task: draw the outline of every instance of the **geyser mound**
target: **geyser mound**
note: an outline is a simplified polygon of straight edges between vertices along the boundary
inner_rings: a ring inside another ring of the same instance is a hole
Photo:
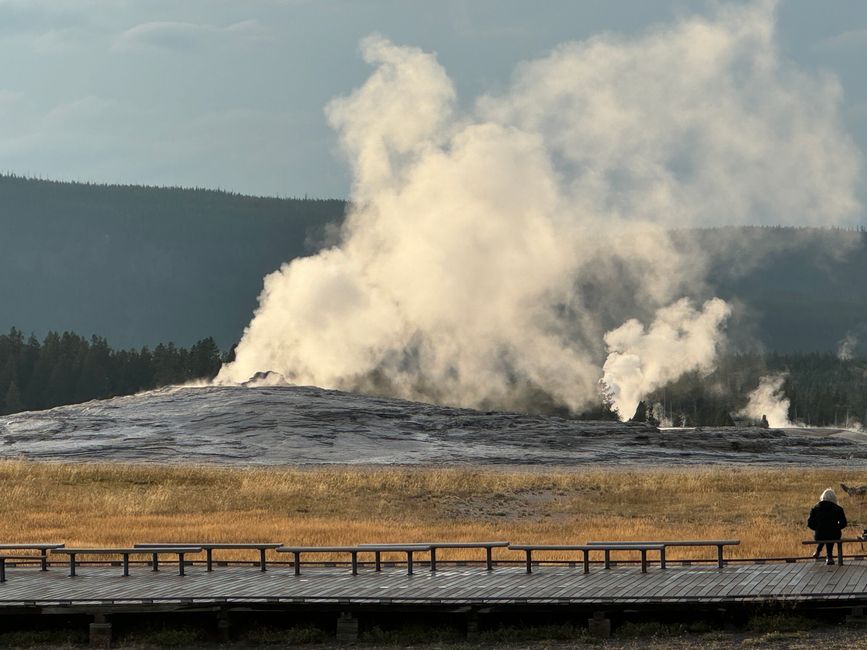
[[[274,386],[254,388],[218,387],[181,387],[0,418],[0,449],[4,458],[71,461],[114,461],[164,463],[213,463],[237,465],[300,465],[323,464],[383,465],[404,464],[440,466],[444,464],[597,466],[601,463],[627,465],[665,465],[691,463],[791,463],[814,464],[867,463],[867,446],[857,441],[785,433],[772,429],[688,430],[666,431],[644,424],[588,421],[456,408],[307,387]]]

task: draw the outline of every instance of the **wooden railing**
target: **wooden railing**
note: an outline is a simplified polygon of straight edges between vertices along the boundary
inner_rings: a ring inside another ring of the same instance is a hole
[[[652,541],[631,541],[627,542],[611,541],[591,541],[587,543],[588,545],[615,548],[619,545],[630,544],[655,544],[662,545],[667,548],[672,547],[716,547],[717,551],[717,563],[719,568],[723,568],[725,563],[724,558],[724,547],[739,545],[741,540],[656,540]],[[661,568],[666,568],[666,554],[664,548],[661,554]],[[606,552],[606,566],[608,563],[608,556]]]
[[[814,546],[829,544],[836,545],[837,549],[837,564],[843,566],[843,545],[851,543],[859,543],[863,546],[867,539],[860,537],[855,537],[853,538],[844,538],[833,540],[806,540],[802,541],[802,545],[816,545]]]
[[[694,540],[592,541],[582,544],[511,544],[505,541],[447,541],[374,544],[370,543],[341,546],[304,546],[282,545],[276,542],[158,542],[139,543],[129,547],[87,547],[67,548],[61,543],[0,544],[0,583],[8,577],[7,568],[10,562],[17,565],[36,564],[44,571],[50,567],[49,555],[66,555],[71,577],[76,575],[76,567],[88,564],[118,564],[118,557],[123,568],[123,575],[129,575],[130,557],[150,556],[150,561],[141,562],[158,572],[160,555],[173,554],[178,556],[178,573],[184,576],[184,566],[199,563],[209,572],[214,571],[214,553],[223,550],[258,551],[258,566],[263,572],[267,568],[266,551],[293,555],[290,561],[271,560],[273,564],[291,564],[297,576],[301,570],[302,556],[346,555],[353,575],[358,575],[360,557],[372,555],[374,571],[381,571],[384,556],[396,553],[406,557],[395,563],[406,566],[408,574],[413,574],[419,554],[429,556],[429,570],[435,572],[443,562],[436,552],[443,549],[484,550],[484,559],[449,559],[450,563],[483,562],[487,571],[493,571],[497,565],[524,565],[528,573],[541,565],[575,565],[575,561],[562,559],[562,554],[581,553],[578,559],[587,573],[591,564],[598,564],[607,569],[612,566],[611,557],[612,553],[631,552],[640,554],[641,571],[646,572],[648,568],[648,553],[658,553],[660,569],[673,562],[689,563],[715,561],[710,559],[673,560],[666,552],[673,547],[716,547],[716,565],[722,569],[728,562],[801,562],[807,557],[753,558],[725,559],[725,548],[740,544],[740,540]],[[837,563],[843,565],[844,545],[867,543],[861,536],[836,540],[804,540],[803,545],[833,543],[837,548]],[[561,552],[561,558],[539,559],[543,552]],[[335,564],[331,558],[308,562],[311,565]],[[523,559],[508,556],[509,552],[523,553]],[[603,554],[601,562],[592,560],[596,552]],[[82,556],[95,556],[99,558],[82,562]],[[201,553],[206,555],[193,560],[188,558]],[[219,564],[237,563],[241,561],[233,559]],[[501,551],[495,562],[494,548]],[[25,553],[38,550],[39,555]],[[630,558],[626,562],[636,562]]]
[[[270,549],[274,550],[283,545],[280,543],[269,542],[247,543],[225,543],[201,542],[179,543],[150,543],[140,543],[134,544],[135,548],[147,549],[157,547],[173,547],[190,546],[199,548],[204,550],[206,554],[206,570],[209,572],[213,570],[213,551],[218,549],[221,550],[259,550],[259,566],[261,571],[266,571],[266,551]],[[157,554],[153,553],[151,558],[155,566],[158,561]]]

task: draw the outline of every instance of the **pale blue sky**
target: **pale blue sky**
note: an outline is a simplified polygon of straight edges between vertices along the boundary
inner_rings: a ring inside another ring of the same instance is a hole
[[[584,39],[601,31],[633,34],[685,14],[713,12],[714,3],[701,0],[548,0],[544,2],[516,0],[318,0],[0,0],[0,170],[26,175],[90,181],[210,187],[262,195],[348,197],[349,172],[322,111],[327,101],[362,84],[370,72],[359,55],[358,40],[376,31],[398,44],[414,45],[437,54],[465,103],[506,86],[517,62],[543,55],[560,42]],[[862,152],[867,151],[867,82],[862,68],[867,57],[867,4],[861,0],[783,0],[778,10],[779,41],[783,55],[809,71],[824,70],[838,76],[844,91],[844,121]]]

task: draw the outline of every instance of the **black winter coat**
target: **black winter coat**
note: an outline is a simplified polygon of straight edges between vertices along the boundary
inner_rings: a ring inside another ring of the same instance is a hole
[[[827,540],[840,539],[842,530],[847,526],[847,520],[843,509],[838,505],[830,501],[820,501],[811,509],[807,523],[807,527],[815,531],[815,539],[820,540]]]

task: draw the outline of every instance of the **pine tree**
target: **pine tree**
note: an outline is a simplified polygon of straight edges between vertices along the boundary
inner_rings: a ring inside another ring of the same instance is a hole
[[[12,381],[9,386],[5,396],[3,411],[6,414],[16,413],[25,410],[20,391],[16,382]]]

